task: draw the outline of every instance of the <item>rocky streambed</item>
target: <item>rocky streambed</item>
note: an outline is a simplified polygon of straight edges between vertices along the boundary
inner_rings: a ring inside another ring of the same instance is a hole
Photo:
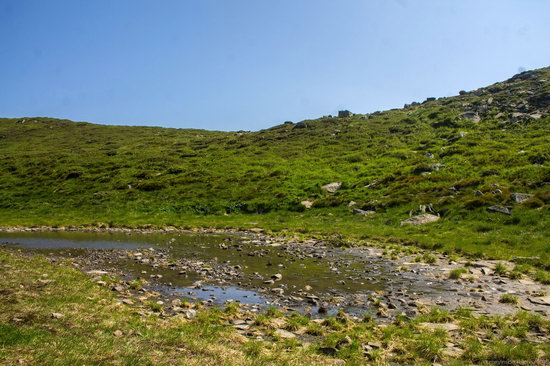
[[[520,308],[548,316],[550,312],[550,286],[537,283],[526,277],[515,279],[500,276],[497,267],[503,265],[495,261],[468,262],[459,260],[453,261],[443,255],[430,255],[428,263],[424,263],[420,254],[400,254],[391,258],[385,249],[376,247],[335,248],[320,240],[313,239],[301,241],[269,237],[260,233],[139,232],[128,230],[116,230],[96,232],[54,232],[13,230],[0,233],[0,244],[19,250],[47,255],[51,261],[69,260],[74,266],[89,274],[99,285],[108,287],[118,294],[121,302],[139,307],[143,313],[154,311],[168,315],[181,313],[191,318],[195,313],[186,303],[199,303],[210,306],[233,302],[254,312],[268,306],[275,306],[283,310],[294,310],[316,318],[342,311],[359,317],[367,314],[380,320],[391,319],[400,314],[414,316],[425,308],[436,306],[448,309],[468,307],[479,313],[494,314],[514,313]]]

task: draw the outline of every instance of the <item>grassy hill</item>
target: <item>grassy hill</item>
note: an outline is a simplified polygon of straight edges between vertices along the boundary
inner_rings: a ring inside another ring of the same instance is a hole
[[[298,123],[289,122],[258,132],[219,132],[199,130],[138,127],[106,126],[47,118],[0,119],[0,224],[46,224],[53,225],[106,223],[110,225],[261,226],[271,229],[345,234],[365,238],[391,238],[424,246],[496,257],[537,256],[539,265],[550,266],[550,67],[520,74],[506,81],[456,96],[416,103],[400,109],[342,118],[328,116]],[[420,212],[420,205],[428,206],[442,218],[437,222],[420,226],[401,226],[401,221]],[[332,182],[342,182],[341,187],[332,194],[321,187]],[[511,214],[488,211],[494,205],[509,207]],[[530,193],[525,201],[518,203],[513,193]],[[376,212],[368,215],[353,214],[353,207]],[[313,202],[312,208],[306,209],[301,201]]]

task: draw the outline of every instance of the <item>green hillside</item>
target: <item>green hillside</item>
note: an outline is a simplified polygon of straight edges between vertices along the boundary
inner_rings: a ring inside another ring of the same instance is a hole
[[[0,225],[24,224],[75,225],[104,222],[111,225],[260,226],[272,229],[346,234],[366,238],[394,238],[426,246],[501,257],[536,256],[539,264],[550,265],[550,67],[520,74],[506,81],[456,96],[413,104],[405,108],[343,118],[329,116],[297,123],[289,122],[258,132],[216,132],[199,130],[95,125],[48,118],[0,119]],[[420,212],[420,204],[442,217],[439,221],[421,226],[401,225],[401,221]],[[342,182],[341,187],[332,194],[321,187],[332,182]],[[494,205],[510,208],[511,214],[488,211]],[[520,204],[513,193],[529,193]],[[365,215],[353,213],[353,209],[376,212]],[[306,209],[302,201],[310,201],[313,207]]]

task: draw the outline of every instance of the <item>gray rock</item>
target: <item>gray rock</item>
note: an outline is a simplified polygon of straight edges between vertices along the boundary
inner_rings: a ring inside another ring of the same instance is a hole
[[[414,216],[408,219],[401,221],[401,225],[420,225],[429,223],[437,221],[441,218],[440,217],[432,214],[425,213],[420,215]]]
[[[342,184],[341,182],[333,182],[322,186],[321,188],[326,191],[330,193],[333,193],[340,189]]]
[[[97,270],[92,270],[85,273],[88,273],[86,274],[95,275],[105,275],[109,273],[107,271]]]
[[[511,211],[509,208],[502,206],[498,205],[494,205],[487,208],[487,210],[491,212],[502,213],[502,214],[511,215]]]
[[[196,310],[192,309],[188,309],[184,311],[183,314],[187,319],[191,319],[195,318],[197,314]]]
[[[550,295],[545,295],[547,296],[539,297],[529,297],[528,299],[531,303],[535,304],[540,305],[550,306]]]
[[[364,210],[356,208],[352,210],[352,212],[357,215],[370,215],[375,213],[375,211],[368,210]]]
[[[478,113],[474,111],[468,111],[461,114],[461,116],[462,118],[472,120],[470,121],[476,122],[480,122],[481,119]]]
[[[308,200],[303,200],[305,201],[302,201],[299,203],[307,209],[309,209],[313,206],[313,202]]]
[[[278,329],[274,331],[274,335],[279,338],[285,339],[289,339],[296,338],[296,336],[295,334],[285,330],[281,329]]]
[[[517,203],[521,203],[528,200],[533,196],[532,194],[522,193],[512,193],[511,198]]]

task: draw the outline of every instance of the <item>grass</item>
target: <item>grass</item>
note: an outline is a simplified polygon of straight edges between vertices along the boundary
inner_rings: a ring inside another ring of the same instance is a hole
[[[511,294],[502,294],[499,300],[499,302],[507,304],[518,304],[519,300],[520,299],[516,296]]]
[[[449,276],[450,279],[459,279],[461,278],[463,274],[468,273],[468,269],[464,268],[457,268],[450,271]]]
[[[546,365],[550,351],[550,344],[539,341],[550,335],[550,321],[534,313],[520,312],[510,316],[477,316],[470,310],[465,308],[454,311],[433,308],[415,318],[399,317],[389,324],[381,324],[368,317],[363,321],[353,321],[342,312],[319,323],[297,313],[285,314],[274,308],[267,308],[260,314],[245,313],[233,303],[224,308],[199,308],[195,320],[174,317],[164,318],[156,313],[141,315],[135,308],[119,304],[114,293],[96,284],[86,275],[71,267],[69,262],[52,264],[42,256],[26,256],[14,251],[0,248],[0,268],[4,275],[0,277],[0,364],[30,364],[53,365],[77,364],[262,365],[313,365],[407,364],[430,365],[434,363],[447,364],[489,364],[497,361],[502,364],[512,364],[520,361],[535,365]],[[299,338],[288,340],[267,339],[263,341],[242,337],[227,324],[228,319],[249,317],[256,320],[263,318],[269,320],[256,322],[255,329],[268,334],[273,329],[271,321],[277,319],[289,329],[295,331],[303,329],[308,338],[304,342]],[[442,329],[428,330],[421,326],[424,322],[444,324],[449,322],[460,325],[459,330],[449,333]],[[464,352],[459,356],[446,355],[447,342],[451,342]],[[62,313],[62,318],[52,318],[51,313]],[[45,278],[54,281],[47,283],[38,281]]]
[[[508,274],[508,268],[502,263],[500,262],[495,265],[494,272],[496,275],[505,276]]]
[[[286,231],[334,237],[337,244],[347,245],[350,239],[386,240],[454,253],[507,260],[516,257],[536,257],[532,263],[541,268],[550,267],[550,188],[547,184],[550,180],[550,125],[548,116],[511,124],[512,104],[526,104],[547,113],[546,96],[549,92],[550,68],[537,70],[534,78],[518,77],[477,91],[405,108],[345,118],[324,117],[299,124],[286,123],[256,132],[225,132],[143,127],[105,126],[47,118],[0,119],[0,222],[4,225],[40,225],[151,226],[263,228],[277,232]],[[440,215],[440,221],[421,226],[401,225],[401,221],[423,210],[432,209]],[[464,111],[487,104],[492,101],[478,124],[460,116]],[[511,207],[511,216],[487,211],[492,204]],[[342,182],[341,188],[333,194],[323,191],[322,186],[331,182]],[[516,203],[511,196],[515,191],[534,195],[523,203]],[[373,215],[355,215],[347,205],[353,200],[356,208],[373,211]],[[299,203],[305,199],[314,203],[310,210]]]

